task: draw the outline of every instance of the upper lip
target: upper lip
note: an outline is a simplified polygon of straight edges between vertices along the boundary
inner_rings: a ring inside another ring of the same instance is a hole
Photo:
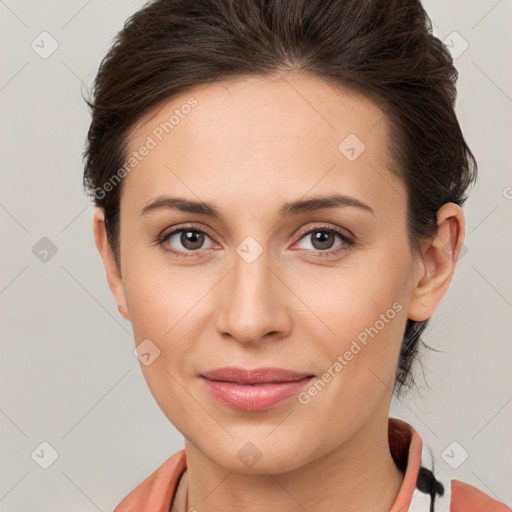
[[[278,382],[291,382],[314,376],[309,373],[304,373],[280,368],[270,367],[264,367],[252,369],[248,369],[237,367],[223,367],[207,371],[200,375],[210,380],[230,382],[241,384],[273,383]]]

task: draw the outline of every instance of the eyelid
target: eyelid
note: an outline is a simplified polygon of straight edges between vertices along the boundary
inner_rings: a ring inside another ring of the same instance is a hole
[[[193,223],[185,223],[183,224],[179,224],[163,230],[157,237],[157,241],[161,241],[169,238],[169,237],[177,232],[187,230],[187,229],[191,230],[195,230],[200,232],[204,232],[207,235],[212,239],[216,238],[209,229],[205,226]]]
[[[299,234],[297,235],[297,239],[294,244],[301,239],[306,235],[311,233],[311,232],[324,230],[325,231],[332,231],[352,242],[355,243],[356,237],[348,230],[335,225],[331,225],[327,222],[318,222],[311,226],[299,230]],[[321,252],[326,252],[325,250]]]

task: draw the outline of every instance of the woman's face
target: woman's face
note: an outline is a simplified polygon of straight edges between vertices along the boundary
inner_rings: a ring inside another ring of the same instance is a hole
[[[353,92],[336,89],[319,80],[291,74],[287,78],[254,78],[199,87],[173,98],[139,123],[130,140],[129,151],[134,159],[123,185],[120,213],[120,245],[122,284],[116,296],[133,325],[136,346],[141,344],[141,367],[151,391],[163,412],[193,446],[222,467],[247,472],[277,472],[295,469],[335,449],[378,418],[387,417],[403,333],[414,301],[413,289],[426,270],[411,254],[406,232],[406,192],[403,183],[389,171],[387,122],[377,105]],[[214,384],[201,375],[224,367],[285,369],[314,377],[290,384]],[[203,212],[172,208],[174,198],[210,206]],[[338,197],[319,209],[311,200]]]

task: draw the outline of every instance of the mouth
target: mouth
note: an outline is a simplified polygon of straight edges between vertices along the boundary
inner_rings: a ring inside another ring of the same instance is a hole
[[[281,402],[295,395],[316,377],[312,374],[297,372],[279,368],[268,368],[246,369],[234,367],[226,367],[204,372],[199,376],[203,381],[208,392],[218,401],[223,404],[240,410],[251,411],[260,411],[268,409]]]

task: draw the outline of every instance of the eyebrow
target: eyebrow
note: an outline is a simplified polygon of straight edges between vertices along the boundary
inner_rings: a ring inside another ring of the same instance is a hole
[[[279,212],[279,217],[282,218],[293,215],[315,211],[323,209],[330,209],[338,207],[355,207],[375,215],[374,211],[371,207],[359,200],[353,197],[340,194],[333,194],[325,196],[319,196],[304,200],[300,200],[284,203]],[[195,201],[179,197],[174,197],[166,195],[162,195],[157,197],[141,209],[140,215],[144,215],[158,210],[177,209],[184,212],[201,214],[219,219],[223,221],[225,220],[221,212],[211,203],[200,201]]]

